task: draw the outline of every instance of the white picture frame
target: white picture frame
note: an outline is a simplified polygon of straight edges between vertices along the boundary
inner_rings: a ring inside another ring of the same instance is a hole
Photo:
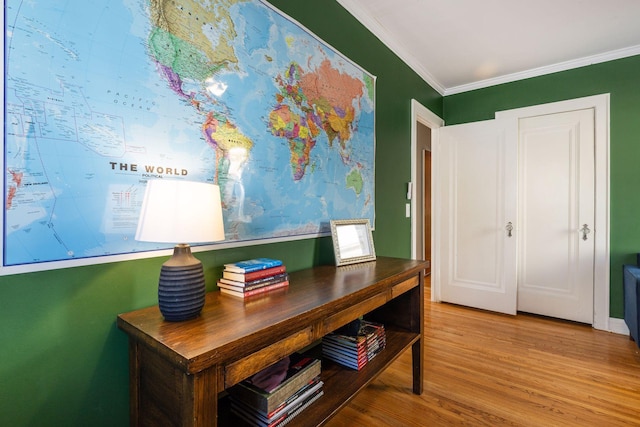
[[[370,261],[375,261],[376,257],[369,219],[350,219],[348,220],[332,220],[330,221],[336,266],[340,266],[345,265]]]

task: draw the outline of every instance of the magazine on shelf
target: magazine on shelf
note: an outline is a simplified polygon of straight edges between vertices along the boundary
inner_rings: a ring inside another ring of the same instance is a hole
[[[345,335],[343,334],[331,333],[327,335],[322,339],[331,340],[346,346],[357,347],[366,345],[366,343],[374,340],[380,336],[384,337],[384,325],[377,323],[366,321],[363,320],[357,336]]]
[[[279,410],[271,414],[271,416],[267,416],[244,404],[233,400],[231,402],[231,412],[238,416],[250,424],[261,427],[271,427],[284,426],[292,419],[298,415],[312,403],[321,397],[324,393],[322,389],[323,384],[322,380],[314,383],[312,387],[305,388],[304,392],[297,396],[297,398]]]
[[[357,350],[343,347],[344,346],[335,345],[326,341],[322,341],[322,347],[323,351],[328,350],[339,353],[347,357],[359,359],[366,358],[369,354],[369,353],[373,351],[372,349],[365,349],[365,348]]]
[[[376,351],[381,347],[384,348],[386,344],[384,337],[373,337],[372,339],[364,342],[363,344],[356,347],[345,344],[339,341],[335,341],[330,339],[323,339],[322,342],[323,348],[325,346],[352,356],[369,354]]]
[[[381,347],[371,352],[358,357],[346,354],[324,346],[324,343],[323,346],[322,355],[327,359],[353,369],[360,370],[380,352],[385,348]]]
[[[321,369],[321,364],[320,360],[297,353],[293,354],[266,368],[249,378],[232,387],[228,391],[232,398],[239,400],[250,406],[266,413],[272,412],[293,395],[320,375]],[[272,382],[266,381],[277,377],[278,381]]]
[[[256,271],[263,270],[283,265],[281,260],[266,258],[256,258],[253,259],[241,261],[234,263],[224,264],[224,269],[227,271],[241,273],[248,273]]]
[[[365,366],[369,359],[356,359],[342,354],[334,353],[330,350],[323,349],[323,353],[322,354],[325,359],[335,362],[346,367],[351,368],[357,370],[361,370]]]
[[[384,344],[386,340],[384,336],[383,331],[379,333],[369,335],[355,343],[340,338],[333,335],[328,335],[323,338],[323,342],[329,343],[338,346],[355,351],[360,351],[376,346],[380,344]]]
[[[323,357],[348,367],[359,370],[363,368],[369,360],[373,359],[386,345],[384,326],[380,324],[362,320],[357,336],[332,333],[325,336],[322,340],[322,353]]]

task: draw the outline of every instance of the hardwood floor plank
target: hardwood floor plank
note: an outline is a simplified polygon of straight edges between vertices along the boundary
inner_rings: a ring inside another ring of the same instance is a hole
[[[525,314],[509,316],[447,304],[425,301],[425,389],[421,397],[411,394],[411,353],[407,351],[328,423],[328,427],[355,426],[606,426],[640,426],[640,353],[637,346],[625,336],[595,330],[589,326]]]

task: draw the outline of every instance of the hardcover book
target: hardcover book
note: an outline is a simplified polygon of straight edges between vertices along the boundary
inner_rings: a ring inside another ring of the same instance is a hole
[[[228,271],[242,273],[247,273],[266,269],[282,265],[283,264],[281,260],[272,259],[268,258],[255,258],[257,259],[246,260],[234,263],[226,264],[224,266],[225,270]]]
[[[246,273],[223,270],[223,278],[236,281],[245,283],[262,278],[273,276],[279,274],[286,272],[286,267],[283,265],[256,271]]]
[[[242,286],[230,285],[224,282],[218,281],[217,285],[220,289],[224,288],[233,291],[242,293],[269,286],[280,283],[287,280],[281,280],[277,282],[260,285],[246,286],[248,287]]]
[[[244,288],[248,289],[252,287],[256,287],[284,281],[288,279],[288,274],[286,273],[282,273],[246,282],[242,282],[233,280],[223,277],[219,279],[219,283],[221,283],[238,288]]]
[[[231,289],[227,286],[223,284],[218,284],[221,293],[238,297],[244,298],[256,295],[283,288],[289,285],[289,281],[284,281],[282,282],[276,283],[264,286],[260,286],[256,288],[249,290],[243,289],[237,290]]]
[[[321,361],[298,353],[294,353],[288,357],[266,368],[247,379],[232,387],[228,391],[232,397],[257,410],[267,414],[276,410],[288,399],[319,376],[321,371]]]

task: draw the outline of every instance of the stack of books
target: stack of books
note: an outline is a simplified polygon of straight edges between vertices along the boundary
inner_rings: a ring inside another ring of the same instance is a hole
[[[377,323],[362,320],[356,334],[352,335],[335,332],[324,336],[322,340],[322,355],[326,358],[342,365],[353,369],[360,370],[381,351],[385,348],[386,341],[384,325]]]
[[[257,258],[224,265],[223,273],[223,277],[218,280],[217,285],[220,289],[221,293],[245,298],[246,297],[285,287],[289,285],[289,280],[285,265],[279,260],[267,258]]]
[[[323,395],[323,383],[320,378],[321,367],[320,360],[302,355],[295,353],[261,371],[227,390],[231,401],[231,411],[236,415],[252,425],[267,427],[283,426]]]

